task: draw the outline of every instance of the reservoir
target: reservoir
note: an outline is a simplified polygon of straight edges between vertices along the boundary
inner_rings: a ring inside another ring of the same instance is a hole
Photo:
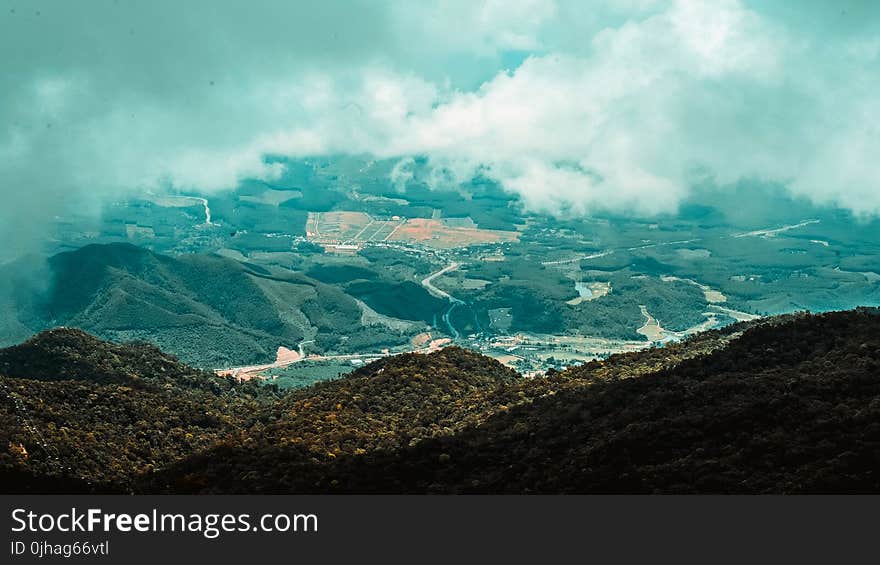
[[[575,282],[575,290],[577,291],[580,298],[588,299],[593,298],[593,293],[592,289],[588,285],[588,283],[580,282]]]

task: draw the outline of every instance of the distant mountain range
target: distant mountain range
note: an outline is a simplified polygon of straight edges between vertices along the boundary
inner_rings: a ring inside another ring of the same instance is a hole
[[[343,328],[356,335],[361,328],[362,311],[355,299],[336,288],[302,274],[284,270],[271,271],[264,267],[211,254],[198,254],[170,257],[128,244],[89,245],[51,257],[45,290],[30,294],[21,294],[8,307],[7,318],[15,317],[20,334],[55,326],[77,327],[104,338],[118,341],[147,340],[175,353],[189,363],[204,367],[222,367],[274,360],[278,346],[292,347],[304,340],[317,340],[325,347],[338,341]]]
[[[146,344],[109,344],[76,330],[52,330],[0,353],[0,487],[7,492],[305,493],[310,492],[498,493],[737,493],[879,492],[880,486],[880,314],[876,308],[818,315],[799,314],[739,324],[699,334],[683,342],[577,366],[539,378],[524,378],[493,360],[454,346],[429,355],[407,354],[378,360],[342,378],[285,393],[270,385],[237,382],[192,369]],[[143,269],[157,270],[156,287],[174,276],[172,267],[149,258]],[[56,303],[82,313],[82,302],[74,291]]]

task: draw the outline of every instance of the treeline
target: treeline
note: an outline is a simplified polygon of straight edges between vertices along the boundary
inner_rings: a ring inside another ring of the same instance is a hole
[[[130,491],[137,475],[165,467],[174,462],[202,451],[268,417],[264,409],[275,401],[278,393],[274,387],[219,378],[184,365],[147,344],[114,345],[75,330],[58,330],[41,334],[23,345],[0,351],[0,473],[4,492],[54,490],[53,482],[73,490]]]
[[[817,315],[804,314],[737,324],[664,347],[620,355],[528,379],[480,354],[454,347],[429,355],[409,354],[380,359],[343,377],[281,394],[275,387],[241,384],[194,371],[144,345],[112,346],[64,330],[0,355],[0,443],[5,449],[0,458],[5,490],[49,490],[47,476],[70,491],[282,493],[332,492],[544,493],[721,493],[880,492],[876,471],[880,444],[880,315],[875,309]]]

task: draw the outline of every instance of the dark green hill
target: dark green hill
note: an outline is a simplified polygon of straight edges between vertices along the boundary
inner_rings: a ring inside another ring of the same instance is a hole
[[[677,346],[671,357],[679,360],[638,378],[630,378],[663,359],[663,348],[624,356],[544,379],[518,381],[468,398],[485,415],[476,422],[403,445],[322,458],[300,444],[288,448],[270,440],[256,442],[260,449],[225,446],[158,475],[148,487],[187,491],[336,492],[560,493],[565,492],[618,493],[711,493],[880,492],[880,317],[875,310],[787,318],[783,321],[699,338]],[[257,467],[265,471],[256,485],[236,478]],[[688,347],[699,348],[699,354],[688,355]]]
[[[275,388],[225,379],[191,368],[147,344],[111,344],[77,330],[59,329],[43,333],[23,344],[0,352],[0,492],[40,492],[129,491],[134,478],[140,473],[165,466],[206,449],[245,428],[250,428],[264,413],[262,408],[276,402]]]
[[[684,342],[613,357],[538,378],[523,378],[495,361],[456,346],[428,355],[410,354],[382,359],[341,378],[280,395],[272,386],[236,383],[192,370],[145,346],[105,344],[79,332],[53,331],[15,348],[0,351],[0,401],[0,482],[5,490],[78,491],[307,493],[311,492],[510,493],[721,493],[880,492],[880,314],[875,308],[818,315],[801,314],[736,325],[698,335]]]
[[[339,328],[360,326],[361,311],[353,299],[337,289],[305,276],[287,271],[278,274],[216,255],[188,255],[168,257],[129,244],[89,245],[51,258],[49,288],[31,307],[28,325],[34,331],[59,325],[81,328],[104,338],[119,341],[142,340],[151,342],[193,364],[206,367],[232,366],[271,361],[279,346],[293,347],[302,340],[317,340],[326,345]]]
[[[433,325],[448,307],[447,302],[432,295],[420,285],[410,281],[395,283],[364,281],[359,281],[348,285],[347,292],[362,300],[372,308],[382,314],[396,318],[412,320],[421,320]]]
[[[63,328],[43,332],[20,345],[0,350],[0,374],[10,377],[47,381],[85,380],[100,384],[126,384],[180,382],[191,376],[201,380],[210,375],[183,365],[177,359],[146,343],[134,343],[119,345],[100,340],[80,330]]]

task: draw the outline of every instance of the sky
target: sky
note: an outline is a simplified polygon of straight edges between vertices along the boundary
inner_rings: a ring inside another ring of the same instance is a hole
[[[0,240],[22,244],[39,238],[46,222],[72,208],[96,209],[107,199],[165,190],[204,194],[231,189],[244,178],[275,179],[282,165],[266,163],[266,155],[298,157],[352,153],[400,160],[399,174],[412,156],[424,156],[444,179],[468,180],[477,169],[520,197],[529,210],[586,215],[598,210],[649,216],[674,211],[695,186],[711,184],[722,191],[745,178],[782,185],[793,194],[869,217],[880,213],[880,96],[880,3],[868,1],[653,1],[508,0],[268,2],[86,0],[82,1],[0,0]]]

